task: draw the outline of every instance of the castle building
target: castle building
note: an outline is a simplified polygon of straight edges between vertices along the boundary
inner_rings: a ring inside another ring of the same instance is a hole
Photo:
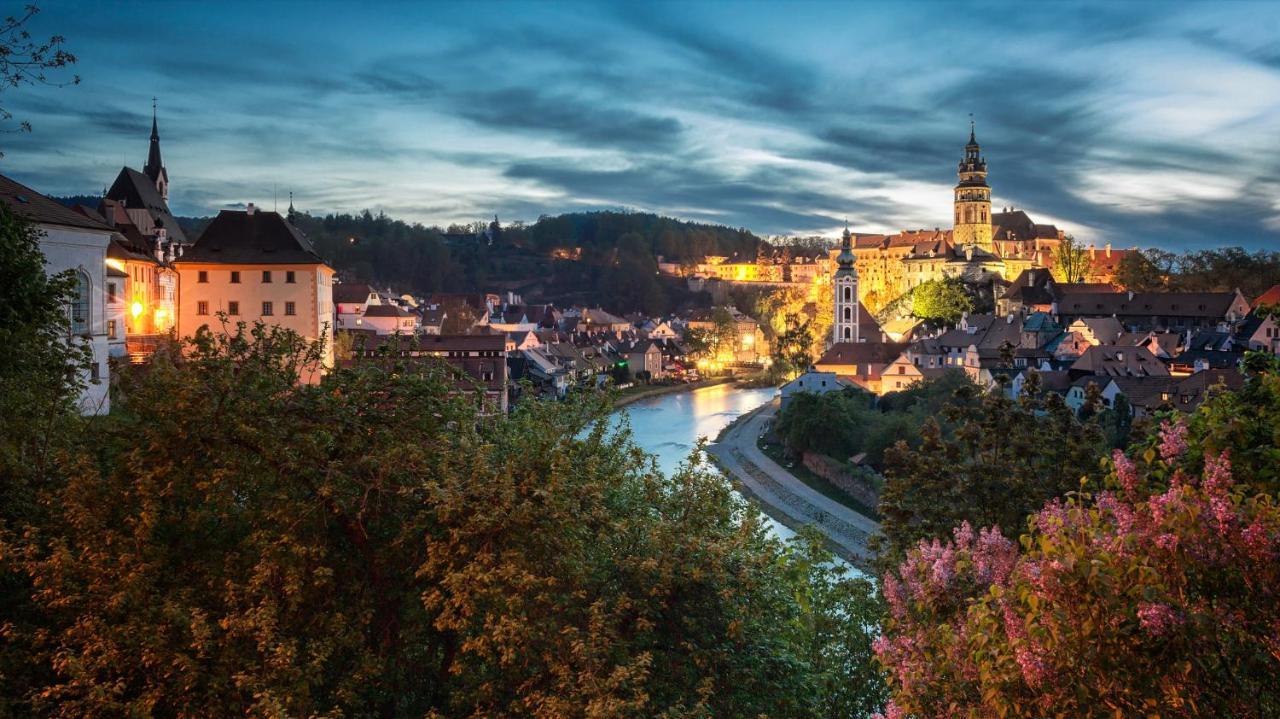
[[[993,213],[987,163],[972,124],[970,137],[958,166],[958,178],[953,197],[953,227],[948,230],[938,228],[902,231],[896,234],[853,234],[857,295],[869,306],[877,309],[926,281],[958,276],[970,281],[988,281],[993,278],[1012,279],[1026,269],[1051,266],[1054,251],[1066,235],[1053,225],[1035,223],[1024,211],[1008,209]]]
[[[837,258],[838,267],[832,280],[834,295],[834,309],[835,315],[832,326],[832,343],[860,341],[859,324],[859,312],[860,296],[858,290],[858,274],[855,267],[856,259],[852,250],[851,234],[846,226],[842,239],[841,250]]]

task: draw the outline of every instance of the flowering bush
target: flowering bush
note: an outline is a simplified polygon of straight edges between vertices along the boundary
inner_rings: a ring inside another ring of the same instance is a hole
[[[1271,495],[1250,496],[1234,478],[1229,453],[1206,454],[1201,468],[1190,475],[1184,468],[1188,434],[1182,423],[1165,423],[1157,447],[1136,460],[1116,451],[1102,491],[1052,501],[1033,517],[1020,549],[992,528],[975,533],[966,523],[955,530],[952,542],[920,543],[882,584],[889,614],[875,653],[888,674],[892,695],[886,717],[1207,716],[1259,717],[1280,715],[1280,510]]]

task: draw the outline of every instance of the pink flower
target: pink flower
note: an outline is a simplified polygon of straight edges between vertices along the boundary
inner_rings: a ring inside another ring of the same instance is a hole
[[[872,715],[872,719],[907,719],[906,713],[891,700],[887,704],[884,713],[876,713]]]
[[[1137,613],[1141,627],[1151,635],[1157,637],[1164,636],[1173,628],[1183,623],[1181,618],[1168,604],[1144,602],[1139,604]]]
[[[1225,491],[1233,484],[1231,464],[1228,450],[1216,455],[1206,455],[1205,460],[1204,478],[1202,485],[1207,491]]]
[[[961,550],[968,549],[974,540],[974,535],[972,527],[967,520],[961,523],[961,525],[953,529],[953,534],[955,538],[955,544],[956,548]]]
[[[893,616],[900,619],[906,616],[906,607],[902,592],[902,585],[892,573],[887,573],[882,582],[881,590]]]
[[[1169,533],[1163,533],[1156,537],[1155,544],[1164,551],[1175,551],[1179,543],[1179,539],[1175,534]]]
[[[1187,429],[1185,423],[1180,419],[1172,423],[1167,420],[1161,423],[1160,433],[1161,441],[1159,450],[1161,458],[1167,463],[1171,464],[1187,450]]]
[[[973,552],[978,581],[985,584],[1005,585],[1013,571],[1018,555],[1017,547],[1000,533],[999,528],[994,526],[981,531]]]
[[[1132,493],[1136,489],[1138,482],[1138,476],[1134,462],[1127,457],[1122,450],[1116,449],[1113,453],[1112,457],[1116,468],[1117,476],[1119,482],[1126,493]]]

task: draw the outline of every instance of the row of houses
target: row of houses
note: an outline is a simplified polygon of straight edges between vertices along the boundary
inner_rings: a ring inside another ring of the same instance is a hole
[[[994,314],[964,316],[952,329],[893,342],[834,343],[812,368],[813,376],[803,377],[786,390],[786,395],[815,385],[830,392],[853,384],[877,395],[906,390],[916,383],[952,371],[962,372],[979,385],[1019,395],[1032,370],[1037,374],[1043,388],[1061,393],[1076,408],[1083,404],[1089,384],[1097,384],[1108,404],[1123,394],[1136,415],[1164,407],[1194,408],[1208,388],[1221,383],[1231,386],[1239,384],[1239,368],[1247,351],[1254,350],[1280,355],[1280,326],[1265,295],[1251,302],[1239,292],[1203,292],[1133,293],[1111,286],[1057,284],[1045,271],[1033,269],[1021,274]],[[1280,286],[1267,293],[1280,296]]]

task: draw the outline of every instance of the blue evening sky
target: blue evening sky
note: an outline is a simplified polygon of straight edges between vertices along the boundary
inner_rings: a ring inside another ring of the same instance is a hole
[[[1280,250],[1280,3],[729,3],[158,3],[46,1],[32,32],[65,35],[84,81],[77,87],[6,90],[2,103],[35,132],[0,136],[1,170],[49,194],[99,193],[124,163],[140,168],[145,159],[152,95],[159,97],[162,144],[176,213],[196,216],[251,200],[270,208],[277,187],[282,209],[292,189],[297,207],[315,212],[372,209],[427,223],[469,222],[497,214],[505,221],[583,209],[632,208],[750,228],[758,233],[836,234],[847,219],[857,232],[949,226],[951,185],[972,112],[989,162],[996,207],[1016,206],[1089,242],[1180,248],[1228,244]]]

